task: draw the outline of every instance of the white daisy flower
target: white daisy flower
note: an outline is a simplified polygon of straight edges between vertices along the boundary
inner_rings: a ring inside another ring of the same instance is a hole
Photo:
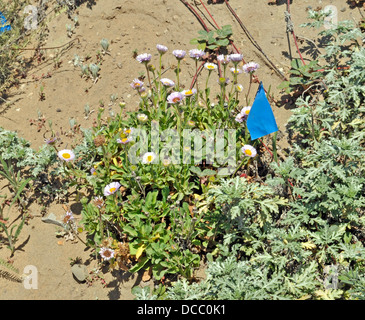
[[[181,93],[186,97],[189,97],[194,95],[198,92],[197,91],[194,87],[193,89],[185,90],[184,89]]]
[[[106,261],[110,260],[110,259],[114,258],[114,250],[111,249],[106,247],[103,247],[101,248],[99,253],[103,260]]]
[[[165,158],[162,162],[162,163],[164,167],[168,167],[171,163],[171,159],[169,158]]]
[[[137,115],[137,119],[141,122],[144,123],[148,120],[148,116],[146,114],[142,113]]]
[[[212,71],[217,69],[217,65],[216,64],[207,62],[207,63],[204,64],[204,68],[210,71]]]
[[[230,71],[234,74],[242,74],[243,71],[241,69],[237,68],[237,69],[233,67],[229,69],[231,70]]]
[[[256,150],[253,146],[249,145],[244,145],[241,149],[242,153],[246,156],[251,157],[255,157],[257,155],[257,151]]]
[[[195,122],[192,120],[188,120],[187,124],[188,124],[189,127],[194,127],[195,126]]]
[[[108,196],[113,194],[118,191],[118,190],[120,187],[121,186],[119,182],[113,182],[109,184],[104,188],[104,196]]]
[[[235,89],[237,92],[242,92],[243,90],[243,86],[240,84],[236,84]]]
[[[145,164],[149,164],[153,162],[155,160],[156,156],[156,154],[152,152],[148,152],[144,154],[142,158],[142,162]]]
[[[243,108],[242,109],[240,113],[245,116],[249,116],[248,115],[251,109],[251,106],[247,106]]]
[[[132,134],[133,130],[133,128],[126,129],[126,127],[123,131],[124,134],[128,135]]]
[[[72,150],[65,149],[58,152],[58,157],[62,160],[68,162],[66,161],[71,161],[75,159],[75,155]]]

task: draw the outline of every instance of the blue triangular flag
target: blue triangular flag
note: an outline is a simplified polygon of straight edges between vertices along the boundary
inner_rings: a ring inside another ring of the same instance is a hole
[[[11,27],[8,23],[4,15],[0,12],[0,33],[4,33],[3,32],[11,30]]]
[[[271,107],[266,95],[262,82],[260,82],[259,88],[256,94],[256,96],[248,116],[246,124],[248,129],[251,136],[251,140],[257,139],[274,132],[278,131],[278,127]]]

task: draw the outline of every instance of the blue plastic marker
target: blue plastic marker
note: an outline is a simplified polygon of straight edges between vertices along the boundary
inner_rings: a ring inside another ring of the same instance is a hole
[[[8,24],[7,20],[4,15],[3,15],[1,11],[0,14],[0,34],[6,31],[10,31],[11,30],[11,26]]]
[[[260,83],[259,88],[257,92],[246,122],[249,132],[251,136],[251,140],[254,140],[277,131],[278,131],[278,127],[271,107],[269,102],[266,96],[262,81]]]

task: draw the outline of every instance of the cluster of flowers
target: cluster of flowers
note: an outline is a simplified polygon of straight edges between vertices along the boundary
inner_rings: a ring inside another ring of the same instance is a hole
[[[243,61],[243,54],[238,54],[222,55],[218,55],[217,58],[218,62],[225,66],[231,62],[235,65],[229,70],[236,75],[244,72],[250,74],[254,73],[260,66],[254,62],[250,62],[243,65],[242,69],[237,67],[239,62]],[[174,104],[181,102],[183,98],[197,94],[196,89],[190,89],[179,92],[172,92],[167,98],[167,102]],[[189,52],[189,57],[196,61],[201,60],[206,54],[203,50],[197,49],[191,49]],[[144,82],[136,78],[130,84],[132,88],[138,90],[139,93],[145,92]],[[147,64],[151,61],[152,55],[148,53],[144,53],[137,56],[136,59],[138,62]],[[186,54],[186,50],[173,50],[172,53],[179,61],[185,58]],[[218,65],[210,62],[206,62],[203,67],[210,72],[214,71],[218,69]],[[175,87],[175,82],[172,80],[167,78],[163,78],[159,81],[166,87]],[[158,43],[156,47],[161,56],[167,52],[169,48]],[[242,92],[243,87],[239,84],[236,89]],[[225,84],[230,83],[228,78],[224,80]]]
[[[218,64],[224,65],[224,71],[230,62],[235,66],[229,69],[235,77],[239,74],[244,73],[252,75],[260,66],[254,62],[246,63],[239,69],[238,64],[243,61],[243,54],[231,54],[229,55],[217,55]],[[190,89],[179,91],[172,91],[167,97],[167,102],[171,104],[181,103],[184,98],[197,95],[197,91],[194,87]],[[121,132],[116,141],[121,145],[125,145],[133,141],[132,136],[133,128],[120,130]],[[113,195],[121,188],[121,184],[115,180],[104,187],[103,194],[106,197]],[[58,151],[58,157],[63,161],[68,162],[75,160],[75,155],[73,151],[68,149]],[[196,62],[205,58],[206,54],[203,50],[195,49],[191,49],[188,54]],[[115,253],[112,249],[106,247],[102,247],[99,253],[104,261],[112,259]],[[257,155],[256,149],[250,145],[244,145],[241,149],[243,155],[252,158]],[[251,107],[247,106],[242,109],[235,119],[238,123],[243,123],[250,111]],[[152,152],[147,152],[142,157],[142,164],[152,164],[158,156]],[[145,92],[144,82],[137,78],[129,85],[140,93]],[[137,61],[146,65],[151,61],[152,55],[148,53],[144,53],[136,56]],[[167,78],[160,78],[159,80],[164,87],[177,89],[175,82]],[[172,53],[179,62],[186,57],[187,52],[183,50],[173,50]],[[206,62],[203,67],[210,73],[218,69],[218,65],[211,62]],[[104,205],[104,198],[98,195],[94,200],[94,204],[100,208]],[[159,44],[156,47],[161,57],[169,50],[166,46]],[[141,113],[136,115],[139,122],[144,123],[148,121],[148,115]],[[65,221],[69,222],[73,220],[72,212],[67,212],[65,216]],[[169,160],[164,159],[162,165],[169,166]],[[97,166],[91,169],[91,174],[95,175]],[[242,91],[243,87],[237,84],[235,89]],[[229,78],[222,78],[225,84],[229,83]],[[194,126],[195,124],[191,119],[188,126]],[[221,79],[217,80],[220,84]]]

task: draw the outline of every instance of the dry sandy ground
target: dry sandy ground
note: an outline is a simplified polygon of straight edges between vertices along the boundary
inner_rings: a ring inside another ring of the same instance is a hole
[[[10,107],[0,106],[0,126],[9,130],[16,130],[20,136],[30,141],[32,147],[36,149],[44,143],[42,134],[45,130],[37,131],[37,126],[29,124],[31,119],[38,119],[38,112],[53,123],[53,127],[57,132],[61,127],[65,130],[69,128],[69,119],[73,118],[83,127],[90,127],[95,117],[95,112],[88,119],[84,119],[84,107],[87,103],[95,111],[102,100],[107,106],[113,93],[118,95],[118,101],[125,101],[129,110],[135,109],[139,101],[130,88],[131,81],[144,69],[133,57],[133,51],[151,53],[157,65],[156,44],[164,44],[170,49],[163,59],[165,68],[176,66],[176,61],[171,52],[175,49],[189,50],[195,47],[188,42],[202,29],[201,24],[182,2],[177,0],[97,0],[90,8],[84,2],[77,10],[79,24],[71,38],[67,36],[66,25],[73,22],[63,13],[49,21],[49,31],[45,46],[50,47],[60,46],[78,37],[80,41],[60,50],[45,50],[45,60],[30,71],[19,87],[11,91],[8,100],[12,103]],[[90,272],[95,266],[95,262],[81,242],[73,243],[56,237],[54,225],[41,222],[39,208],[33,206],[30,213],[35,216],[24,228],[17,243],[19,247],[13,258],[14,265],[22,272],[26,265],[36,266],[38,273],[38,289],[26,289],[23,284],[0,279],[0,298],[9,300],[18,299],[74,299],[78,300],[107,299],[121,299],[126,300],[134,298],[130,291],[133,286],[140,283],[140,278],[128,273],[118,272],[101,274],[105,278],[106,286],[98,279],[90,286],[86,283],[78,283],[71,274],[70,260],[80,256]],[[284,14],[286,5],[268,5],[268,1],[230,0],[230,4],[254,38],[272,62],[286,74],[290,66]],[[280,102],[281,96],[277,86],[283,81],[272,69],[265,58],[252,44],[224,4],[208,4],[204,2],[219,26],[232,25],[234,43],[244,55],[245,61],[256,61],[261,65],[258,76]],[[306,9],[310,6],[314,9],[320,6],[335,5],[338,9],[339,20],[350,19],[358,20],[360,14],[358,9],[353,9],[343,0],[294,0],[291,9],[292,19],[298,36],[314,40],[316,32],[298,27],[308,19]],[[101,68],[99,80],[94,84],[81,78],[79,69],[69,63],[76,54],[82,57],[91,56],[90,61],[95,59],[102,37],[110,41],[110,55],[105,55]],[[284,131],[292,105],[288,103],[280,106],[272,105],[280,131]],[[188,58],[182,62],[181,82],[188,87],[194,74],[194,63]],[[199,1],[189,1],[204,19],[209,17]],[[60,218],[64,212],[60,204],[53,204],[48,210]],[[3,246],[0,250],[0,257],[7,259],[10,251]],[[304,42],[300,44],[307,62],[311,59],[304,51],[310,42]],[[170,68],[164,76],[174,79],[174,72]],[[40,86],[44,87],[44,100],[39,101]],[[59,54],[60,68],[54,68],[55,57]],[[247,89],[248,77],[242,76],[241,82]],[[298,57],[291,37],[292,56]],[[118,112],[117,104],[110,108]],[[49,73],[50,77],[40,78]],[[18,213],[13,212],[14,219]],[[252,98],[255,90],[251,90]]]

